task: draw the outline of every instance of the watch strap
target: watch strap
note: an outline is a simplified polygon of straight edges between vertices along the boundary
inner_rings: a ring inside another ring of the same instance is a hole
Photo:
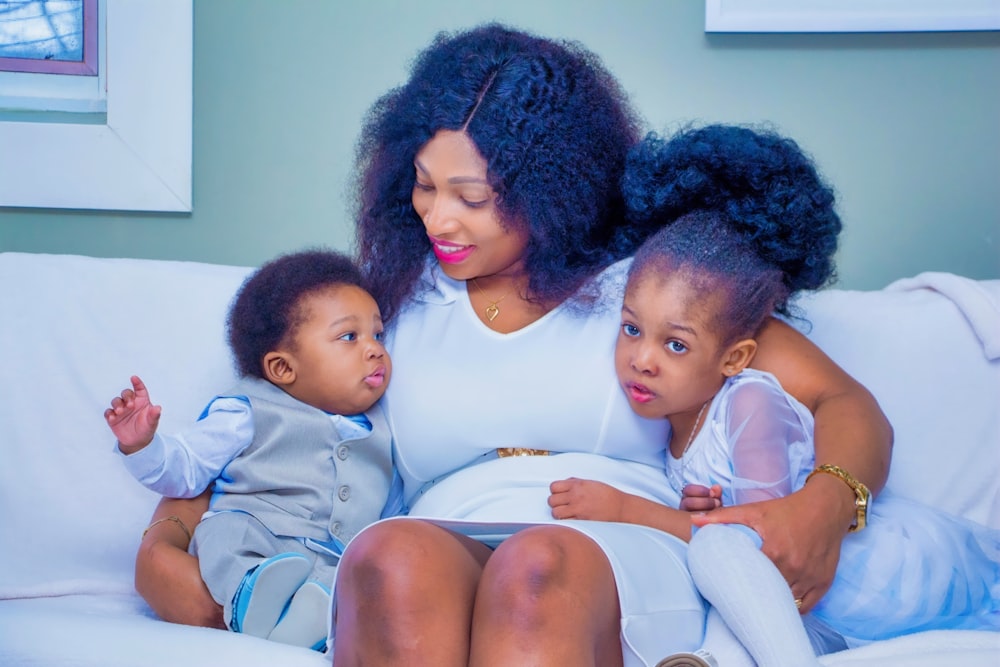
[[[870,492],[867,486],[858,480],[844,469],[838,466],[829,464],[823,464],[815,468],[806,478],[806,482],[816,474],[823,473],[832,475],[840,479],[851,488],[855,495],[855,507],[856,511],[855,522],[848,528],[848,532],[855,532],[863,529],[866,525],[870,499]]]

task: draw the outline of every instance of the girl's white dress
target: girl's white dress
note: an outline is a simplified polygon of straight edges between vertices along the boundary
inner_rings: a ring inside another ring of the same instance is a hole
[[[1000,629],[1000,532],[887,492],[878,495],[869,511],[869,527],[845,537],[835,578],[830,590],[811,613],[853,645],[929,629]],[[786,495],[800,488],[814,467],[813,415],[785,391],[771,374],[749,369],[728,380],[709,406],[705,424],[681,459],[668,455],[668,477],[676,490],[686,483],[719,484],[723,489],[723,504],[727,506]]]
[[[665,420],[646,420],[634,414],[617,383],[613,359],[628,260],[607,268],[599,277],[600,308],[587,314],[565,303],[529,326],[510,334],[499,334],[483,325],[471,308],[464,282],[452,281],[433,263],[425,272],[422,288],[390,328],[389,345],[395,371],[383,403],[395,442],[395,462],[402,477],[411,516],[430,517],[493,546],[528,524],[554,522],[547,504],[549,483],[572,476],[600,480],[623,490],[676,507],[680,499],[667,482],[664,472],[668,426]],[[696,649],[702,640],[705,606],[686,569],[686,543],[658,530],[627,524],[562,520],[561,524],[586,534],[602,547],[614,570],[622,611],[622,641],[626,665],[652,665],[673,652]],[[496,448],[519,447],[548,450],[554,455],[498,458]]]

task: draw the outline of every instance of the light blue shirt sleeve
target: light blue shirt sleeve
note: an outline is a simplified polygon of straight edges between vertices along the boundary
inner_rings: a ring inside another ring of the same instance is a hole
[[[123,454],[116,445],[115,449],[122,457],[126,468],[146,487],[164,496],[182,498],[195,497],[209,487],[229,462],[245,450],[253,440],[254,430],[251,406],[247,400],[241,398],[225,397],[214,400],[207,409],[205,416],[183,432],[170,436],[156,435],[148,446],[130,455]]]
[[[392,482],[386,503],[381,513],[380,518],[386,518],[408,514],[409,509],[406,505],[405,500],[403,481],[399,473],[394,464],[393,469],[393,478]]]

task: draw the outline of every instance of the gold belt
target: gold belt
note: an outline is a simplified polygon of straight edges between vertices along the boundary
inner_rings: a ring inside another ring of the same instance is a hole
[[[523,447],[506,447],[506,448],[497,448],[497,457],[502,458],[516,456],[546,456],[550,454],[549,450],[525,448]]]

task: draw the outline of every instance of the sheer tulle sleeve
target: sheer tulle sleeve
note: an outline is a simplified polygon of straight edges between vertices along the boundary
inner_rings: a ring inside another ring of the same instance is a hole
[[[740,504],[770,499],[787,495],[793,491],[797,472],[790,461],[790,451],[811,442],[811,429],[804,423],[779,386],[765,380],[756,378],[733,387],[727,407],[726,421],[732,466],[732,492],[735,503]]]

